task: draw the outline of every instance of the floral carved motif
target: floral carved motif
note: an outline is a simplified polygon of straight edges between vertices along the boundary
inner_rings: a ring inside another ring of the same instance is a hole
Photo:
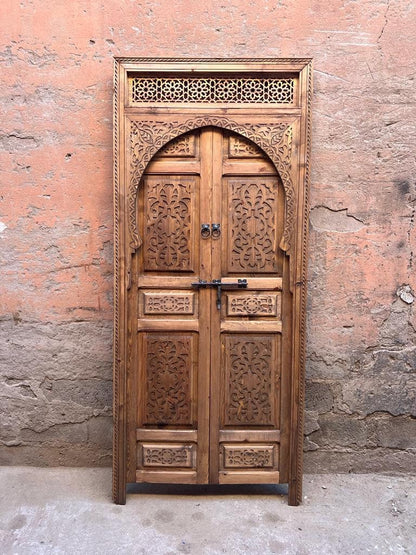
[[[292,241],[296,212],[296,196],[291,175],[291,163],[293,130],[291,126],[284,122],[271,124],[261,123],[254,124],[248,123],[241,124],[224,117],[208,116],[188,119],[184,122],[174,121],[131,121],[130,140],[130,179],[128,197],[130,247],[134,251],[141,246],[142,240],[138,231],[136,213],[136,206],[137,192],[146,166],[159,149],[163,147],[171,140],[189,131],[206,126],[213,126],[231,130],[256,143],[270,158],[276,167],[282,180],[285,193],[285,206],[286,212],[283,236],[280,246],[283,250],[288,251],[293,247]]]
[[[153,293],[144,293],[144,314],[194,314],[194,293],[189,294]]]
[[[195,156],[196,152],[195,135],[184,135],[170,142],[164,147],[163,147],[159,153],[161,155],[169,157],[191,157]]]
[[[148,334],[146,344],[146,376],[147,380],[145,408],[145,425],[184,425],[192,423],[191,398],[192,368],[192,337],[181,334],[173,334],[166,335]]]
[[[269,425],[273,423],[273,396],[275,392],[272,389],[272,368],[274,363],[273,354],[273,338],[264,335],[255,339],[249,336],[234,335],[236,336],[226,336],[225,357],[227,391],[225,393],[225,425]]]
[[[247,272],[252,271],[268,273],[277,271],[276,248],[277,181],[262,181],[251,179],[250,181],[230,180],[229,185],[230,189],[229,194],[230,201],[229,208],[232,223],[229,227],[229,272]]]
[[[169,182],[163,182],[147,178],[145,186],[146,227],[144,251],[144,270],[175,271],[188,271],[192,269],[191,250],[191,219],[193,200],[192,196],[193,188],[193,181]]]
[[[274,446],[257,447],[225,446],[224,449],[224,468],[233,467],[245,467],[256,468],[273,467],[274,463],[273,456]]]
[[[143,466],[180,467],[193,467],[193,449],[191,445],[172,445],[169,447],[163,447],[148,445],[142,445],[143,453]]]
[[[276,295],[256,295],[258,296],[250,295],[246,296],[238,295],[232,296],[228,294],[228,315],[244,315],[275,316],[277,315],[277,299]]]
[[[229,138],[229,157],[233,158],[256,157],[262,157],[262,153],[260,149],[256,145],[237,136],[231,135]]]

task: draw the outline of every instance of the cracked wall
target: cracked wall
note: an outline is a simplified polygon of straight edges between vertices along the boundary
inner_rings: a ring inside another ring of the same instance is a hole
[[[303,3],[235,0],[226,3],[208,2],[96,2],[77,0],[66,4],[7,0],[0,52],[3,74],[1,86],[5,115],[0,132],[1,179],[0,208],[1,303],[0,342],[0,464],[107,465],[111,458],[112,256],[112,55],[192,57],[314,57],[313,141],[311,183],[311,230],[308,317],[305,462],[307,471],[415,471],[415,295],[414,254],[416,107],[414,103],[416,7],[412,0],[367,0],[359,3],[336,0],[328,4],[307,0]]]

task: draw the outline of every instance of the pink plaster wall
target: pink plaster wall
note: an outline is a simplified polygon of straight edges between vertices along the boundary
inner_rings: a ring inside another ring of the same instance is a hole
[[[414,0],[249,1],[184,1],[3,0],[1,45],[2,95],[0,231],[1,278],[0,461],[4,464],[108,464],[111,450],[112,240],[112,56],[183,57],[314,57],[313,141],[311,195],[312,203],[309,286],[306,467],[313,470],[415,470],[415,316],[413,294],[416,289],[413,255],[414,251],[416,108],[415,98],[416,6]]]

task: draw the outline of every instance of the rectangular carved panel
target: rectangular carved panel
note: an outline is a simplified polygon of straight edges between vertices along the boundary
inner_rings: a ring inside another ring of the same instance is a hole
[[[277,343],[277,338],[275,334],[228,334],[223,334],[223,344],[224,392],[224,405],[223,424],[227,426],[260,426],[276,424],[275,419],[275,399],[278,394],[276,374],[279,362],[276,355]]]
[[[228,179],[228,204],[227,209],[228,215],[228,272],[233,273],[273,273],[278,270],[277,257],[277,225],[276,218],[277,214],[278,184],[277,179],[253,178]]]
[[[195,298],[195,293],[168,293],[170,292],[159,293],[147,292],[143,293],[144,305],[143,311],[145,315],[156,314],[187,314],[191,315],[194,314]]]
[[[281,313],[281,299],[279,294],[256,294],[254,293],[245,295],[237,294],[227,294],[227,316],[257,316],[261,317],[266,316],[271,316],[278,317]]]
[[[195,134],[185,134],[187,135],[182,135],[178,138],[171,141],[164,147],[158,152],[158,157],[173,157],[188,158],[196,156],[196,138]]]
[[[294,102],[294,78],[263,78],[259,79],[251,78],[246,79],[242,78],[199,78],[194,76],[190,78],[164,78],[134,77],[129,80],[129,101],[132,106],[143,102],[202,103],[253,103],[290,104]]]
[[[144,206],[145,210],[145,228],[143,249],[144,271],[178,272],[193,271],[195,253],[193,252],[194,246],[194,230],[196,182],[195,178],[187,177],[182,178],[165,176],[156,177],[148,176],[145,180]]]
[[[271,445],[257,445],[242,444],[238,445],[223,445],[223,468],[272,468],[277,466],[275,458],[275,446]]]
[[[168,444],[164,445],[156,444],[140,444],[139,449],[141,448],[141,453],[138,458],[143,467],[170,467],[191,468],[195,467],[195,455],[196,453],[194,444]]]
[[[144,425],[192,425],[194,421],[192,397],[193,393],[194,365],[197,361],[196,338],[192,333],[159,333],[155,332],[144,334],[144,340],[145,392],[145,408]]]
[[[248,140],[242,138],[241,136],[231,135],[228,139],[228,156],[231,158],[262,158],[263,155],[260,149],[253,143]]]

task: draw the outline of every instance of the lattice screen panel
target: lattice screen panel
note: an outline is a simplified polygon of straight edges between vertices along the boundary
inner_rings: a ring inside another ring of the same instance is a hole
[[[292,104],[294,100],[294,79],[288,78],[277,79],[267,78],[262,79],[202,78],[151,78],[131,77],[129,81],[129,94],[130,106],[146,102],[185,103],[233,103],[237,104],[248,103],[263,103]]]

